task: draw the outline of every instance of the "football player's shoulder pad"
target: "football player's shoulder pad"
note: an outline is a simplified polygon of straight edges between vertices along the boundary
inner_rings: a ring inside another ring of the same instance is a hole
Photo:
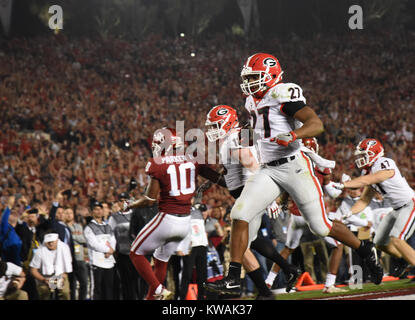
[[[306,103],[306,100],[304,96],[303,97],[303,92],[302,88],[298,85],[293,83],[281,83],[279,84],[278,84],[272,88],[270,90],[269,96],[273,99],[277,100],[278,103],[297,102],[301,101],[305,103]]]

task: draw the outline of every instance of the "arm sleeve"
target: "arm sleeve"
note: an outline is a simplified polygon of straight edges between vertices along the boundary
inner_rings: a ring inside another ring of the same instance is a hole
[[[86,240],[83,233],[82,228],[83,227],[79,226],[79,230],[75,225],[74,230],[75,231],[80,231],[79,233],[77,232],[72,232],[72,236],[74,241],[81,244],[86,244]]]
[[[49,220],[51,221],[55,221],[56,219],[56,213],[59,206],[59,204],[54,202],[51,209],[49,213]]]
[[[36,269],[40,269],[41,265],[41,257],[40,255],[41,251],[39,248],[34,254],[30,263],[29,266]]]
[[[90,248],[94,250],[99,252],[106,253],[110,250],[108,246],[99,242],[96,238],[95,234],[92,232],[91,227],[90,229],[87,225],[84,230],[84,235],[87,243]]]
[[[158,170],[158,166],[151,158],[147,163],[146,167],[145,168],[145,173],[152,178],[157,179],[158,179],[158,173],[157,175]]]
[[[108,220],[108,224],[111,228],[111,229],[113,232],[115,228],[117,224],[116,224],[115,220],[111,215],[110,218]]]
[[[351,224],[358,227],[364,227],[368,225],[368,220],[366,219],[362,219],[355,215],[353,215],[346,219],[347,223]]]
[[[6,276],[11,276],[15,275],[16,276],[20,275],[23,269],[21,267],[10,262],[7,262],[7,268],[6,273],[5,271]]]
[[[301,109],[305,107],[306,104],[302,101],[298,101],[296,102],[287,102],[282,105],[281,110],[282,112],[288,116],[293,117],[294,117],[295,113]]]

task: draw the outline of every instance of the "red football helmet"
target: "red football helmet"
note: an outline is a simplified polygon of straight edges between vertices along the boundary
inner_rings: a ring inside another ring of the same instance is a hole
[[[205,124],[208,128],[207,129],[206,135],[209,141],[212,142],[224,137],[231,129],[238,127],[239,124],[236,110],[229,106],[225,105],[219,105],[214,107],[208,112],[207,117]]]
[[[152,145],[153,157],[157,157],[168,153],[174,150],[184,147],[185,145],[181,137],[178,136],[175,129],[165,127],[157,130],[153,136]]]
[[[356,150],[354,154],[357,157],[355,161],[357,168],[367,168],[371,166],[378,158],[384,156],[384,149],[382,145],[378,140],[372,138],[368,138],[363,140],[357,145]]]
[[[303,138],[302,141],[303,145],[309,149],[313,151],[317,154],[318,154],[319,150],[319,146],[316,138],[314,137],[312,138]]]
[[[242,84],[240,85],[243,93],[246,95],[254,95],[257,97],[262,97],[266,92],[270,88],[281,81],[283,72],[277,58],[269,54],[262,53],[258,53],[249,57],[246,61],[241,72]]]

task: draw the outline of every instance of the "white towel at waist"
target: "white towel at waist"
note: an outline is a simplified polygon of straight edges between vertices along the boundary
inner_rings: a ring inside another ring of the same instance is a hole
[[[301,146],[300,150],[303,152],[307,153],[307,157],[308,155],[314,163],[319,167],[324,168],[334,169],[335,167],[336,162],[331,160],[326,159],[318,155],[318,154],[311,150],[303,146]]]

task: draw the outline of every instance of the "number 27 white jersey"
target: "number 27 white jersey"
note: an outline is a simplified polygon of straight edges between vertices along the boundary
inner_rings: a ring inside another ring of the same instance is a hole
[[[260,162],[267,163],[271,161],[290,156],[298,152],[300,148],[300,142],[296,141],[292,143],[287,147],[281,146],[274,142],[270,142],[270,139],[282,133],[286,133],[302,126],[302,123],[287,115],[283,111],[284,104],[290,102],[301,102],[306,103],[306,100],[300,87],[293,83],[280,83],[270,89],[261,100],[257,101],[251,96],[247,97],[245,105],[246,110],[251,114],[251,126],[253,127],[257,140],[258,147],[260,155]]]

